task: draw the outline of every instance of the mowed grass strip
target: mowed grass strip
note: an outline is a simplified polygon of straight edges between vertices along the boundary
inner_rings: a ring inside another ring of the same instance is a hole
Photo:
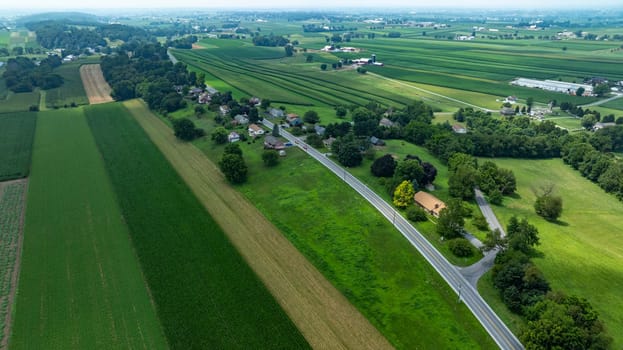
[[[386,349],[392,347],[385,338],[340,293],[281,233],[272,223],[240,193],[227,184],[219,170],[201,151],[191,144],[177,141],[169,127],[146,109],[144,104],[136,100],[124,103],[145,130],[215,219],[223,228],[227,235],[263,281],[306,338],[312,347],[319,349]]]
[[[32,146],[36,123],[36,113],[22,112],[23,113],[0,114],[0,181],[3,181],[28,176],[30,168]]]
[[[168,347],[146,287],[114,194],[81,108],[61,111],[40,112],[33,154],[33,169],[29,182],[28,200],[19,286],[13,330],[9,345],[10,349],[162,349]]]
[[[292,349],[309,347],[302,335],[243,259],[187,186],[128,112],[121,104],[105,104],[86,108],[90,125],[114,186],[137,253],[152,294],[170,346],[175,349],[211,348],[216,349]]]

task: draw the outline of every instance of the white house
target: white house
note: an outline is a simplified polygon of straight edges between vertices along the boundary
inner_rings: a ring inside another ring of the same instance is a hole
[[[262,128],[255,124],[251,124],[248,126],[248,130],[249,136],[254,137],[260,136],[264,134],[264,130]]]
[[[232,143],[240,140],[240,136],[237,132],[233,131],[228,135],[228,142]]]

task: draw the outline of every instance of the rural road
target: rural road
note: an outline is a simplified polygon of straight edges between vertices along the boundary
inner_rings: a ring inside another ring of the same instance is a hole
[[[488,271],[493,267],[495,258],[498,252],[498,248],[494,249],[484,253],[484,257],[476,263],[467,267],[459,268],[459,270],[472,286],[476,287],[479,279]],[[480,210],[485,218],[490,229],[493,230],[498,229],[503,237],[506,235],[504,229],[497,219],[490,206],[484,197],[483,193],[478,189],[474,187],[475,198]]]
[[[460,301],[463,301],[501,349],[523,349],[522,345],[516,337],[500,319],[479,294],[475,288],[469,283],[456,267],[451,264],[398,212],[373,191],[360,181],[320,152],[305,143],[300,139],[281,129],[281,135],[313,157],[344,181],[371,203],[378,211],[398,229],[401,233],[424,257],[458,295]],[[269,129],[273,129],[273,123],[265,119],[261,122]]]
[[[609,98],[591,103],[583,105],[577,106],[582,108],[596,106],[601,105],[620,98],[623,97],[623,94],[621,93],[614,93],[614,96]]]
[[[495,113],[500,111],[489,109],[469,103],[465,101],[460,100],[447,96],[427,90],[410,84],[406,82],[386,77],[378,74],[372,73],[367,73],[385,80],[391,81],[398,84],[432,95],[439,97],[461,104],[481,110],[485,112]]]

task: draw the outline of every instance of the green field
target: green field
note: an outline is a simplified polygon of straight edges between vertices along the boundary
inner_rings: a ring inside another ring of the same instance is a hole
[[[456,295],[419,254],[390,223],[353,190],[318,163],[298,149],[290,148],[275,168],[266,168],[261,161],[262,142],[240,143],[249,169],[249,181],[238,188],[309,259],[381,332],[396,348],[405,349],[425,348],[454,349],[495,348],[495,345],[470,312],[456,301]],[[195,142],[212,160],[219,160],[223,146],[216,146],[207,138]],[[212,125],[203,119],[201,124],[207,128]]]
[[[623,322],[623,308],[617,291],[623,289],[623,228],[620,224],[623,216],[623,204],[614,197],[608,194],[558,159],[546,160],[528,160],[496,159],[497,165],[513,170],[517,179],[517,198],[505,198],[503,207],[495,207],[494,211],[504,226],[512,216],[525,217],[539,229],[541,242],[537,249],[540,253],[534,260],[554,289],[587,298],[599,313],[614,340],[613,348],[617,349],[623,347],[623,335],[620,331],[620,327]],[[550,223],[535,215],[533,207],[535,196],[532,189],[552,181],[563,200],[563,212],[559,223]]]
[[[11,288],[16,287],[13,281],[13,275],[16,270],[16,264],[19,251],[19,240],[21,229],[21,220],[25,202],[26,183],[22,181],[18,182],[0,184],[0,348],[4,345],[7,339],[4,339],[5,327],[9,327],[6,322],[9,311]]]
[[[0,100],[0,114],[5,113],[10,113],[24,111],[28,111],[30,106],[39,106],[40,102],[40,94],[38,90],[31,92],[19,93],[7,92],[5,99]],[[1,80],[0,83],[5,84]]]
[[[39,112],[33,155],[33,169],[30,177],[21,269],[15,316],[10,343],[10,349],[67,349],[134,348],[165,349],[167,344],[146,287],[113,190],[81,109]]]
[[[166,335],[172,348],[186,349],[193,348],[308,348],[305,340],[265,287],[249,267],[183,181],[125,108],[119,104],[105,104],[86,108],[89,122],[114,187],[137,254],[140,261]]]
[[[602,105],[601,104],[602,107],[614,109],[621,110],[623,111],[623,98],[620,98],[609,102]],[[620,114],[616,114],[616,116],[619,116],[623,113],[618,113]]]
[[[23,113],[0,114],[0,131],[2,134],[0,138],[0,181],[24,177],[28,176],[30,168],[32,146],[36,122],[36,113],[22,112]]]
[[[78,105],[84,105],[89,103],[81,79],[79,69],[84,62],[78,63],[70,63],[64,64],[54,70],[54,73],[62,76],[64,80],[63,86],[46,91],[45,104],[47,108],[61,107],[70,106],[72,102]]]

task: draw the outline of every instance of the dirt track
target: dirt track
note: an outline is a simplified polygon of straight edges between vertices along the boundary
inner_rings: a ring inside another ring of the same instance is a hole
[[[90,104],[98,104],[110,102],[114,100],[110,95],[112,90],[104,78],[99,64],[90,64],[80,66],[80,75]]]
[[[125,103],[139,123],[222,228],[236,247],[302,333],[311,346],[316,349],[391,349],[392,347],[376,328],[370,324],[324,276],[281,234],[279,230],[262,215],[250,202],[227,184],[217,167],[199,150],[191,144],[180,142],[174,137],[170,128],[147,110],[143,103],[136,99]]]

